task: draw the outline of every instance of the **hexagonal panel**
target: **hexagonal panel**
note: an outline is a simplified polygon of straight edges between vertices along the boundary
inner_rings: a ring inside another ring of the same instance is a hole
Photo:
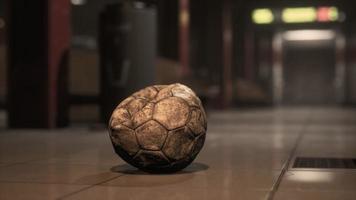
[[[145,99],[150,100],[154,99],[158,92],[157,91],[154,87],[147,87],[133,94],[136,98],[143,98]]]
[[[182,100],[177,97],[172,97],[165,99],[157,103],[155,106],[153,117],[155,119],[165,126],[166,128],[170,130],[178,128],[184,126],[188,119],[190,110],[188,105]]]
[[[142,150],[137,154],[133,160],[136,164],[146,167],[153,166],[151,165],[162,166],[167,165],[169,164],[169,160],[167,160],[161,151],[152,151]]]
[[[141,125],[146,122],[152,118],[154,105],[153,103],[149,103],[139,111],[133,116],[132,117],[133,127],[135,128]]]
[[[165,88],[166,87],[168,86],[166,85],[154,85],[153,87],[159,91]]]
[[[193,109],[191,113],[191,116],[189,121],[187,125],[193,132],[196,135],[198,135],[204,132],[205,132],[204,121],[205,123],[204,117],[201,111],[197,109]]]
[[[162,150],[168,157],[174,160],[180,160],[186,158],[190,154],[194,140],[194,136],[191,134],[189,129],[187,128],[182,128],[177,130],[171,131],[168,133],[168,137],[164,146]]]
[[[125,106],[125,107],[132,116],[136,114],[135,113],[139,111],[147,104],[147,100],[141,99],[135,99],[133,100]]]
[[[131,118],[129,113],[126,109],[122,108],[117,108],[119,109],[115,109],[111,117],[110,123],[110,127],[114,127],[121,124],[131,128],[132,127],[132,123]]]
[[[194,158],[195,158],[202,148],[204,144],[206,135],[205,133],[203,134],[202,134],[195,139],[194,144],[192,148],[191,157]]]
[[[119,146],[124,150],[131,156],[137,153],[139,149],[139,146],[136,139],[135,133],[133,130],[121,125],[117,125],[117,126],[111,128],[111,130],[110,134],[113,140],[114,145],[118,145]]]
[[[190,106],[194,106],[198,107],[201,106],[201,102],[200,100],[193,91],[189,88],[185,86],[180,84],[176,84],[171,90],[173,94],[173,96],[181,98],[185,100]]]
[[[156,102],[166,98],[171,97],[173,96],[171,91],[171,87],[167,87],[169,86],[162,88],[158,93],[155,99]]]
[[[141,126],[136,129],[136,133],[139,143],[143,149],[150,150],[160,150],[167,136],[167,130],[163,127],[157,122],[153,120],[150,120]]]
[[[173,92],[173,90],[176,91],[183,91],[185,93],[189,93],[195,95],[194,91],[190,89],[190,88],[182,84],[178,83],[174,84],[174,85],[172,89]]]

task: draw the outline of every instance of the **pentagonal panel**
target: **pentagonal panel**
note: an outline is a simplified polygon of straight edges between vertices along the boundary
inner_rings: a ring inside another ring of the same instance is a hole
[[[206,133],[202,134],[195,139],[194,144],[192,150],[191,157],[194,158],[195,158],[198,153],[199,153],[203,146],[205,141],[206,134],[204,134]]]
[[[139,146],[136,139],[135,133],[133,130],[121,125],[117,125],[117,126],[111,128],[111,137],[114,144],[119,146],[124,150],[131,156],[137,153],[139,149]]]
[[[130,115],[126,109],[122,108],[117,108],[119,109],[115,109],[111,117],[110,124],[111,127],[114,127],[118,125],[124,125],[128,127],[132,127],[132,122],[130,118]]]
[[[190,154],[193,142],[194,142],[194,137],[190,132],[188,128],[182,128],[177,130],[171,131],[168,133],[168,137],[164,146],[162,150],[168,157],[174,160],[179,160],[185,158]]]
[[[147,100],[143,99],[135,99],[133,100],[125,106],[125,107],[132,116],[136,114],[139,111],[147,104]]]
[[[146,122],[152,118],[154,105],[153,103],[149,103],[139,111],[133,116],[132,115],[132,119],[133,127],[135,128],[141,125]]]
[[[166,87],[168,86],[166,85],[154,85],[153,87],[159,91],[165,88]]]
[[[143,98],[148,100],[152,100],[156,96],[158,92],[157,91],[154,87],[148,87],[146,88],[145,88],[133,94],[136,98]]]
[[[176,83],[175,85],[174,83],[172,90],[179,91],[181,91],[185,93],[189,93],[195,95],[195,93],[188,87],[182,84],[178,83]]]
[[[136,133],[139,143],[143,149],[152,150],[160,150],[167,136],[167,130],[158,123],[156,121],[150,120],[141,126],[136,129]]]
[[[167,87],[162,88],[158,93],[155,99],[156,102],[169,97],[172,97],[171,87],[167,86]]]
[[[137,165],[145,167],[156,166],[161,166],[168,165],[169,163],[169,162],[162,153],[163,152],[157,151],[152,151],[142,150],[137,154],[133,160],[133,162]]]
[[[189,106],[182,100],[176,97],[171,97],[166,99],[165,99],[157,103],[154,109],[154,111],[153,118],[160,122],[162,124],[167,128],[170,130],[184,126],[189,116]]]
[[[194,106],[198,107],[202,105],[201,104],[200,100],[193,91],[189,88],[183,85],[179,84],[175,84],[175,86],[171,89],[173,96],[181,98],[185,100],[190,106]]]
[[[188,124],[187,125],[193,132],[196,135],[198,135],[204,132],[205,132],[204,121],[204,116],[202,114],[201,110],[197,109],[193,109],[191,113],[191,116]]]

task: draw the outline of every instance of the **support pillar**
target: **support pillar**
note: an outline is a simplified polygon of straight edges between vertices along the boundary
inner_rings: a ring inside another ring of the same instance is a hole
[[[69,0],[20,0],[14,1],[8,0],[9,9],[8,19],[9,23],[8,30],[8,94],[7,102],[8,114],[8,124],[10,128],[53,128],[68,125],[68,100],[67,95],[68,61],[70,42],[70,4]]]
[[[223,69],[222,76],[223,82],[222,80],[223,88],[222,86],[223,102],[223,107],[227,107],[231,105],[232,99],[233,86],[232,79],[232,74],[233,42],[233,35],[232,12],[232,5],[231,0],[224,0],[223,2],[222,19],[222,23],[223,57]]]
[[[189,53],[190,55],[189,46],[189,40],[190,40],[189,36],[190,28],[189,30],[190,23],[189,0],[179,0],[179,58],[181,66],[181,76],[184,77],[188,76],[191,72],[190,68],[190,64]]]

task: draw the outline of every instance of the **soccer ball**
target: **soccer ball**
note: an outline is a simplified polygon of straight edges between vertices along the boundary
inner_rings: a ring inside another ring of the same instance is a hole
[[[147,172],[156,173],[166,173],[178,171],[189,165],[195,158],[202,148],[204,144],[207,128],[206,114],[200,100],[191,89],[184,85],[178,83],[170,85],[156,85],[145,88],[135,93],[121,102],[113,112],[109,124],[109,131],[111,140],[116,153],[124,160],[135,167]]]

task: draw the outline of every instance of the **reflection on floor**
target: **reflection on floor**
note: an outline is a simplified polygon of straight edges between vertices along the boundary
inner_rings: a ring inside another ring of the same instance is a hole
[[[201,153],[192,165],[180,173],[168,175],[153,175],[142,173],[128,166],[114,154],[106,131],[81,128],[73,128],[47,131],[41,130],[0,130],[0,199],[141,199],[217,199],[266,200],[270,199],[281,200],[319,199],[328,200],[350,200],[356,197],[356,170],[330,169],[297,169],[292,167],[295,157],[356,157],[356,109],[344,108],[280,108],[278,109],[251,109],[209,113],[209,124],[207,141]]]

